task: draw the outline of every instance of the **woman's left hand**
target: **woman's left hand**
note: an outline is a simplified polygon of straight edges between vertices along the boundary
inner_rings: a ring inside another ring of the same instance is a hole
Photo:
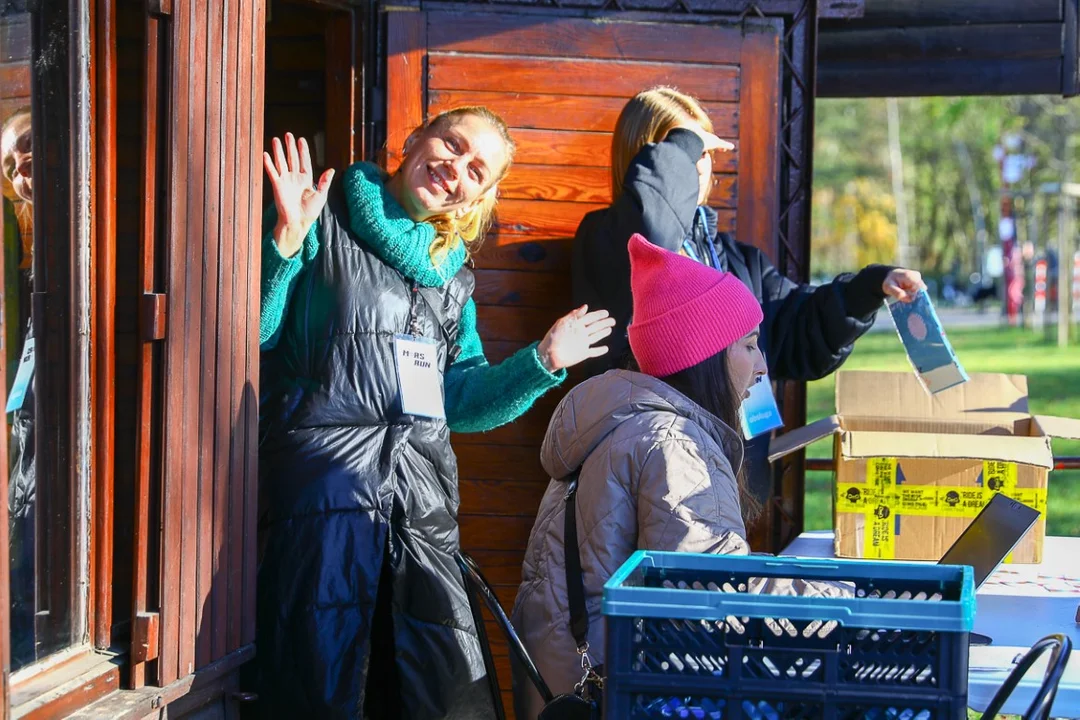
[[[608,347],[596,345],[610,335],[616,322],[605,309],[589,313],[588,306],[582,306],[557,321],[548,332],[537,348],[538,355],[543,366],[552,373],[577,365],[587,359],[602,356],[608,352]]]
[[[892,297],[902,302],[908,303],[913,302],[918,292],[926,288],[920,272],[901,268],[897,268],[890,272],[883,283],[882,290],[887,297]]]

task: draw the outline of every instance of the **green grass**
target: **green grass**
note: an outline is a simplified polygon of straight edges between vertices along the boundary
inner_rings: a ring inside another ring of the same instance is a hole
[[[1080,418],[1080,347],[1074,346],[1064,350],[1044,341],[1032,331],[1012,328],[991,328],[987,329],[949,331],[949,337],[960,360],[968,372],[996,372],[1026,375],[1028,379],[1031,410],[1036,413]],[[1052,535],[1080,536],[1080,471],[1060,471],[1051,473],[1049,482],[1047,532]],[[911,367],[895,334],[887,331],[866,336],[859,341],[853,354],[845,364],[843,369],[911,371]],[[807,529],[830,529],[832,525],[831,504],[832,474],[816,472],[806,475],[805,520]],[[808,384],[808,421],[816,420],[834,413],[834,377]],[[1056,455],[1080,455],[1080,442],[1056,440],[1053,448]],[[825,440],[808,447],[808,457],[831,457],[832,440]]]

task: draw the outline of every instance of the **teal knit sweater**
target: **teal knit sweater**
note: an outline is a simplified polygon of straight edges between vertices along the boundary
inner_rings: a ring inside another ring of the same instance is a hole
[[[477,330],[476,306],[471,297],[462,310],[457,341],[461,353],[444,375],[445,406],[449,427],[456,432],[483,432],[510,422],[524,414],[538,398],[565,380],[566,372],[550,373],[540,363],[535,342],[494,367],[487,362]],[[432,225],[413,221],[386,190],[384,175],[375,165],[357,162],[343,176],[348,207],[350,229],[365,241],[381,259],[408,278],[428,287],[442,287],[456,274],[467,259],[460,243],[436,264],[432,262],[429,251],[436,234]],[[271,236],[277,215],[272,206],[263,219],[260,334],[260,349],[269,350],[276,346],[290,302],[305,302],[292,296],[301,272],[319,253],[319,225],[315,223],[304,240],[301,251],[291,258],[283,258]]]

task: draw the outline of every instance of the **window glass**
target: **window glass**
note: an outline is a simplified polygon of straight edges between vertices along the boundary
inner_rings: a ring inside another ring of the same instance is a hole
[[[70,436],[72,406],[69,386],[71,242],[70,221],[70,144],[68,0],[0,0],[0,165],[2,173],[3,296],[7,382],[5,406],[8,453],[8,490],[10,617],[12,669],[17,670],[71,645],[74,600]]]

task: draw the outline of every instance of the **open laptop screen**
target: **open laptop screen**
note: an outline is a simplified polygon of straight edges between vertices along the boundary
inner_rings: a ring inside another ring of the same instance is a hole
[[[975,587],[977,590],[1022,539],[1039,517],[1039,512],[998,492],[990,501],[940,560],[941,565],[970,565],[973,569]]]

